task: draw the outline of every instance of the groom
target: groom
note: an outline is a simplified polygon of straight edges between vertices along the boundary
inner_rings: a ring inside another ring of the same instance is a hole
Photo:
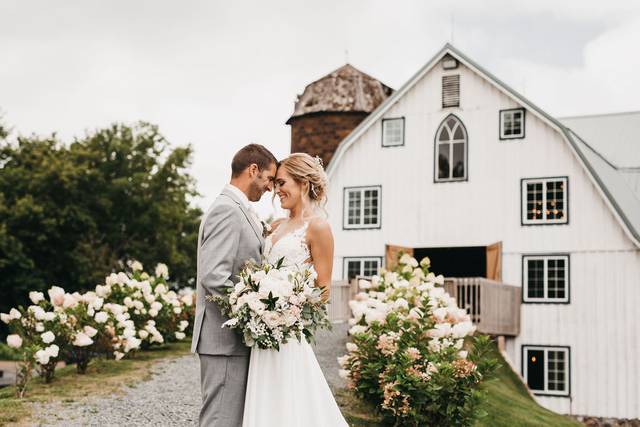
[[[205,427],[240,427],[242,422],[250,352],[235,331],[220,327],[227,319],[222,316],[216,304],[206,301],[205,295],[221,295],[225,288],[232,287],[244,263],[250,259],[260,261],[263,243],[263,226],[249,203],[259,201],[264,192],[272,190],[276,172],[277,161],[271,152],[261,145],[251,143],[236,153],[231,164],[232,178],[203,217],[199,230],[197,264],[197,292],[196,313],[191,351],[199,355],[201,371],[202,406],[198,425]]]

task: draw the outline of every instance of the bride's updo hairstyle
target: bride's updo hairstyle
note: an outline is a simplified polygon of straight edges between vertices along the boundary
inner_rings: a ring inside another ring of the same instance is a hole
[[[303,194],[308,195],[309,199],[315,204],[322,205],[326,205],[328,179],[322,164],[322,160],[318,157],[312,157],[306,153],[293,153],[279,163],[279,167],[284,168],[287,173],[303,188]]]

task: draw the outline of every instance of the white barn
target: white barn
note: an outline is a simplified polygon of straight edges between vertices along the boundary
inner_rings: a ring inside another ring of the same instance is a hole
[[[412,251],[418,257],[430,255],[433,271],[449,277],[485,277],[488,284],[517,287],[517,301],[506,299],[489,310],[515,310],[512,332],[506,332],[505,349],[511,365],[520,372],[540,404],[558,413],[619,418],[640,418],[640,321],[637,316],[640,299],[640,113],[557,119],[542,111],[448,43],[401,88],[391,95],[340,143],[327,169],[330,182],[327,208],[335,237],[334,279],[373,274],[397,245]]]

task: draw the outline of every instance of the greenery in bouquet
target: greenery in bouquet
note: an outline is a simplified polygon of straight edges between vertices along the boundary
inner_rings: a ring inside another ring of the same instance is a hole
[[[374,403],[381,414],[394,426],[429,426],[471,425],[483,413],[478,409],[482,396],[478,386],[495,370],[497,362],[487,356],[491,343],[487,337],[473,335],[475,329],[466,311],[457,307],[455,301],[443,289],[444,278],[429,272],[430,260],[426,258],[419,262],[407,254],[400,257],[397,267],[392,271],[381,270],[379,275],[359,282],[362,290],[350,304],[354,317],[350,321],[353,341],[347,344],[348,353],[338,359],[341,366],[340,375],[348,380],[348,387],[361,399]]]
[[[240,273],[238,282],[224,295],[209,295],[206,299],[218,304],[224,316],[230,318],[222,326],[240,330],[245,344],[250,347],[256,346],[263,349],[272,349],[279,350],[281,345],[294,338],[300,341],[303,337],[312,343],[316,329],[323,327],[330,328],[326,305],[322,297],[322,290],[315,286],[316,273],[310,268],[298,268],[284,267],[284,257],[273,264],[265,262],[260,266],[250,262]]]

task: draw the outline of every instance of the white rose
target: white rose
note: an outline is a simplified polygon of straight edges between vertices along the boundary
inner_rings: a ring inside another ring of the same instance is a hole
[[[21,347],[23,342],[21,337],[16,334],[12,334],[7,336],[7,343],[9,347],[16,348],[16,349]]]
[[[175,335],[178,340],[180,340],[184,339],[186,335],[182,332],[175,332]]]
[[[42,323],[36,323],[35,328],[36,332],[44,332],[45,330],[44,324]]]
[[[40,335],[42,340],[45,344],[49,344],[53,342],[55,340],[55,336],[51,331],[47,331]]]
[[[107,313],[103,311],[99,311],[101,312],[96,313],[94,317],[94,318],[97,323],[104,323],[108,320],[108,316],[109,317]]]
[[[155,269],[155,273],[156,277],[161,277],[168,280],[169,274],[167,265],[162,263],[158,263]]]
[[[79,347],[84,347],[93,344],[93,340],[83,332],[78,332],[75,337],[74,342],[73,340],[73,345]]]
[[[20,319],[22,316],[20,312],[14,308],[12,308],[9,313],[9,315],[11,318],[12,319]]]
[[[97,334],[98,330],[88,325],[86,325],[83,329],[85,333],[88,337],[92,338]]]
[[[42,292],[32,291],[30,292],[29,293],[29,297],[33,304],[37,304],[45,299],[44,295]]]
[[[54,358],[58,357],[59,353],[59,348],[57,345],[53,344],[52,345],[46,348],[45,350],[50,356],[50,357]]]

